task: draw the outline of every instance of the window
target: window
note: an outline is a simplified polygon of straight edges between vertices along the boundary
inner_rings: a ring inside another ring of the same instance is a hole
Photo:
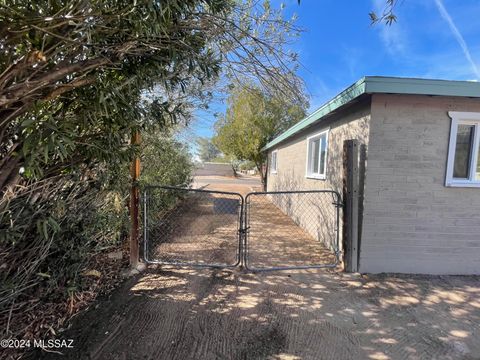
[[[278,151],[273,151],[271,154],[271,162],[270,167],[271,173],[277,173],[277,160],[278,154],[277,156]]]
[[[328,136],[328,130],[307,138],[307,166],[306,177],[311,178],[322,179],[326,179],[326,164],[327,158]]]
[[[446,186],[471,187],[480,187],[480,113],[464,112],[449,112],[449,116],[452,118],[448,156],[446,180]]]

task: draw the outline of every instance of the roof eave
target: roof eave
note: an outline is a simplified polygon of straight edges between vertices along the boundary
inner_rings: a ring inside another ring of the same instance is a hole
[[[420,95],[461,97],[467,97],[480,98],[480,83],[472,81],[459,81],[428,79],[385,77],[372,76],[366,76],[347,88],[307,117],[291,127],[268,143],[262,150],[265,151],[282,142],[318,121],[327,115],[349,103],[364,94],[397,94]]]
[[[420,95],[441,96],[464,97],[480,97],[480,83],[473,81],[459,81],[449,80],[429,79],[407,78],[384,77],[376,76],[368,76],[364,78],[366,86],[365,92],[372,94],[376,93],[397,94]]]
[[[366,78],[364,77],[337,95],[314,112],[291,127],[271,141],[261,150],[265,151],[272,147],[285,140],[299,131],[314,123],[323,117],[343,106],[365,93],[366,86]]]

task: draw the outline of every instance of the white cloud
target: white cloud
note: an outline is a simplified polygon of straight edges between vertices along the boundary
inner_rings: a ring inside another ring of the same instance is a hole
[[[380,37],[387,51],[392,55],[398,55],[407,56],[407,51],[408,43],[405,29],[404,29],[400,23],[396,23],[391,26],[387,26],[383,24],[376,25],[380,32]],[[374,9],[376,13],[381,15],[385,9],[385,0],[374,0],[373,3]]]
[[[473,59],[470,51],[462,35],[444,5],[442,0],[435,0],[435,3],[442,17],[447,23],[453,35],[460,46],[463,52],[466,59],[469,63],[471,67],[474,74],[480,79],[480,71],[477,66]]]

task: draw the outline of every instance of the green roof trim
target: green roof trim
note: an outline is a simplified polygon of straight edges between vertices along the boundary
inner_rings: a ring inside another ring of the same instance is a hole
[[[460,81],[429,79],[406,78],[390,77],[368,76],[362,78],[344,90],[311,114],[296,124],[291,127],[268,143],[262,150],[267,150],[280,143],[320,120],[327,115],[364,94],[386,93],[395,94],[425,95],[438,96],[473,97],[480,98],[480,82],[468,81]]]

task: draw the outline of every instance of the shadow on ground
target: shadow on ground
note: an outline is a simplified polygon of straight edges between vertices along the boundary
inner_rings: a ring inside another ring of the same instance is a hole
[[[304,270],[287,273],[247,273],[225,270],[183,270],[173,269],[151,269],[146,273],[131,280],[74,321],[72,328],[60,336],[65,339],[74,339],[75,348],[64,355],[37,353],[35,357],[67,359],[477,359],[480,352],[480,285],[478,277],[379,276],[362,277],[316,270]]]
[[[70,329],[58,336],[62,339],[74,339],[74,347],[62,355],[42,352],[31,353],[32,358],[57,359],[239,359],[267,359],[286,360],[309,359],[335,360],[352,359],[480,359],[480,277],[403,276],[381,275],[364,277],[326,270],[300,270],[284,272],[244,273],[240,270],[184,269],[151,267],[147,272],[127,281],[107,298],[101,300],[74,320]],[[259,223],[259,217],[267,206],[258,207],[257,219],[250,224],[262,230],[262,236],[252,236],[251,256],[254,263],[271,265],[291,261],[327,261],[329,257],[315,259],[323,253],[307,243],[309,239],[291,219],[270,209]],[[225,260],[235,255],[234,239],[225,246],[216,238],[238,221],[227,201],[212,196],[206,206],[202,201],[189,223],[204,222],[189,229],[196,229],[193,235],[187,230],[172,230],[175,255],[183,254],[196,260],[210,261],[209,254],[215,253],[215,260]],[[239,192],[243,195],[253,190],[246,186],[215,184],[215,190]],[[210,212],[222,214],[222,218],[230,218],[212,227]],[[229,256],[220,258],[220,252],[203,251],[209,243]],[[283,247],[281,251],[272,252],[272,245]],[[282,233],[275,233],[271,228],[282,227]],[[286,233],[290,234],[288,243],[284,242]],[[290,236],[294,228],[298,237]],[[229,233],[236,239],[234,228]]]

